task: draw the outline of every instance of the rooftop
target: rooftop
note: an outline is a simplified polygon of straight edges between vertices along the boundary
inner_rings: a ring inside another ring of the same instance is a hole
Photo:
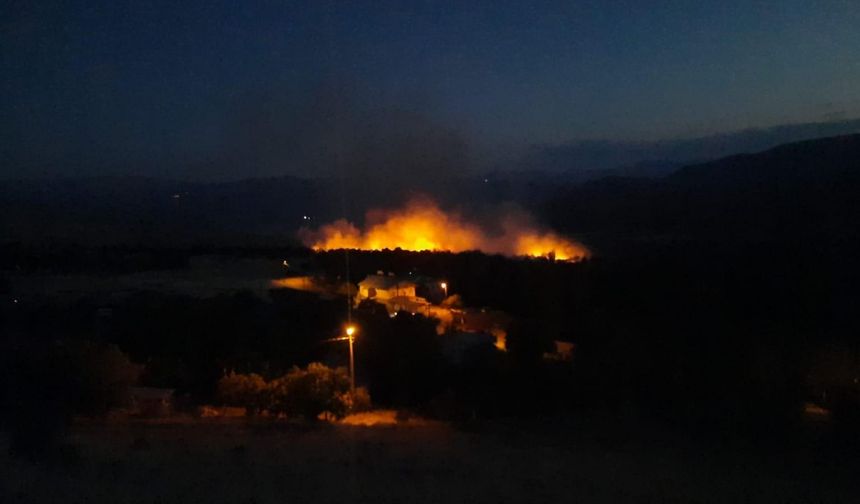
[[[404,279],[400,277],[380,275],[369,275],[363,280],[359,282],[359,286],[367,288],[372,288],[388,290],[394,288],[402,288],[415,287],[416,283],[408,279]]]

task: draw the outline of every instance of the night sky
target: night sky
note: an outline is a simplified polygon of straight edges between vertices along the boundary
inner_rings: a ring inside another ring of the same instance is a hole
[[[318,154],[336,144],[348,151],[372,130],[373,143],[385,143],[387,136],[408,131],[456,150],[465,145],[472,164],[504,158],[532,144],[551,144],[580,139],[645,140],[676,138],[789,123],[841,119],[860,116],[860,4],[853,0],[703,1],[594,0],[551,3],[525,2],[324,2],[156,2],[115,0],[108,2],[4,2],[0,15],[0,76],[3,97],[0,103],[0,176],[127,174],[206,179],[255,175],[324,173],[339,154]]]

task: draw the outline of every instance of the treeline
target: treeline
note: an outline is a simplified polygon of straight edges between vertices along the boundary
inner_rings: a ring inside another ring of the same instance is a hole
[[[279,263],[286,257],[310,257],[313,252],[303,247],[276,246],[272,245],[224,246],[200,244],[174,247],[124,244],[106,245],[94,245],[76,240],[48,240],[43,242],[27,243],[16,241],[0,243],[0,270],[18,274],[35,273],[121,274],[155,270],[171,270],[187,268],[193,257],[210,255],[228,258],[267,258]]]
[[[514,259],[499,255],[487,255],[480,252],[451,253],[445,252],[415,252],[399,250],[379,251],[349,251],[349,278],[354,284],[379,271],[390,272],[405,278],[425,276],[446,281],[449,293],[461,296],[464,306],[477,308],[486,307],[504,311],[520,318],[556,320],[564,317],[589,290],[590,277],[588,273],[593,267],[594,261],[588,260],[578,263],[556,262],[541,258],[527,259]],[[313,258],[316,268],[333,279],[346,279],[345,251],[318,252]]]

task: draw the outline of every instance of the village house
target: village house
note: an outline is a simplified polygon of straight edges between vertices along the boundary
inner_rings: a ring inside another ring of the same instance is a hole
[[[394,317],[400,312],[406,312],[436,319],[439,323],[436,329],[439,334],[446,333],[453,321],[453,312],[447,307],[435,305],[426,298],[419,295],[427,292],[434,293],[427,286],[438,286],[439,280],[417,277],[415,279],[399,277],[379,271],[376,275],[370,275],[360,282],[358,292],[355,298],[356,304],[366,300],[374,301],[385,306],[390,316]]]
[[[418,283],[391,274],[386,275],[381,271],[374,275],[370,275],[359,283],[359,289],[355,299],[356,304],[366,300],[370,300],[384,305],[391,316],[395,316],[401,311],[413,313],[420,313],[426,316],[433,316],[426,311],[433,306],[425,298],[417,296]]]
[[[368,299],[383,302],[396,298],[416,298],[417,283],[410,280],[400,278],[392,274],[386,275],[380,270],[376,275],[369,275],[359,283],[358,301]]]

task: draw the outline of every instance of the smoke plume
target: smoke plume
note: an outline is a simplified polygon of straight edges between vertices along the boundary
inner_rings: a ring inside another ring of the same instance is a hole
[[[367,212],[364,230],[343,218],[315,229],[305,228],[300,231],[299,236],[305,244],[317,250],[346,249],[377,250],[397,248],[414,251],[446,251],[457,252],[477,250],[487,253],[515,256],[546,257],[559,260],[577,261],[589,256],[588,249],[583,245],[552,232],[544,231],[532,225],[529,217],[521,212],[509,212],[499,217],[497,230],[490,230],[454,211],[444,211],[433,200],[426,197],[415,197],[400,208],[384,210],[377,209]]]

